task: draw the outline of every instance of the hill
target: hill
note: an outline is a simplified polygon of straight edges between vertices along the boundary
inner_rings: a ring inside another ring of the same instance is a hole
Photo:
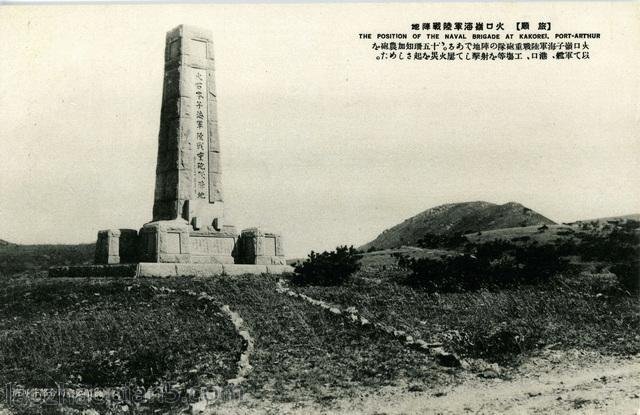
[[[608,223],[623,224],[632,221],[640,222],[640,214],[629,214],[627,215],[617,216],[580,220],[574,222],[568,223],[571,225],[594,224],[604,224]]]
[[[404,245],[415,245],[427,234],[454,236],[488,230],[547,224],[552,226],[555,222],[528,208],[518,203],[512,202],[500,205],[481,201],[471,202],[446,204],[429,209],[385,231],[372,241],[359,248],[365,251],[373,247],[377,249],[387,249],[398,248]]]
[[[4,276],[27,271],[37,271],[46,270],[53,265],[82,265],[92,263],[94,256],[95,248],[95,244],[78,244],[74,245],[52,244],[24,245],[16,244],[0,240],[0,276]]]

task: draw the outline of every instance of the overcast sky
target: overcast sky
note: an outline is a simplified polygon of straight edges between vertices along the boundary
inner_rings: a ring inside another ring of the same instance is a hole
[[[558,222],[640,212],[639,75],[640,14],[637,3],[563,3],[545,7],[541,3],[461,4],[436,5],[286,5],[80,6],[0,7],[0,238],[18,243],[72,243],[93,241],[99,228],[137,228],[151,220],[162,87],[165,32],[181,23],[194,25],[213,31],[227,223],[243,228],[259,225],[283,233],[288,256],[297,256],[345,243],[359,245],[372,239],[383,230],[430,207],[444,203],[479,200],[502,203],[515,200]],[[462,63],[375,61],[370,42],[357,39],[360,32],[409,32],[411,22],[444,21],[551,21],[554,31],[601,32],[603,39],[593,43],[591,61]]]

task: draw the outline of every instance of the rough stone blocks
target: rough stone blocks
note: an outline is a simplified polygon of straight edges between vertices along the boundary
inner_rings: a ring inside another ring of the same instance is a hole
[[[189,223],[182,219],[168,221],[158,221],[145,224],[140,231],[140,251],[139,261],[144,262],[167,263],[195,263],[218,264],[235,263],[234,256],[236,248],[237,234],[234,227],[225,227],[220,231],[203,230],[199,231],[194,231]]]
[[[181,25],[167,33],[165,52],[165,72],[160,124],[157,168],[153,215],[153,221],[200,218],[204,226],[211,225],[214,220],[222,220],[221,208],[224,196],[221,190],[218,129],[217,122],[213,45],[210,32],[194,27]],[[198,203],[204,200],[208,203]]]
[[[140,231],[140,261],[145,262],[190,263],[189,225],[185,220],[178,219],[170,221],[158,221],[145,224]]]
[[[233,264],[235,261],[233,256],[236,250],[237,233],[233,227],[225,227],[220,232],[202,231],[190,231],[190,243],[191,263]]]
[[[237,263],[244,264],[275,265],[286,265],[286,262],[283,251],[282,237],[278,234],[262,231],[258,228],[251,228],[243,230],[238,241],[237,258]]]
[[[94,262],[97,264],[115,264],[136,262],[137,258],[137,250],[138,238],[137,231],[130,229],[111,229],[107,230],[102,230],[98,232]]]

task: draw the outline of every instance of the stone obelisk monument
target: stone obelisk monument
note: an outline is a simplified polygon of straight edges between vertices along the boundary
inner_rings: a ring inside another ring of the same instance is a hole
[[[181,25],[167,33],[164,60],[164,80],[158,144],[155,191],[152,221],[144,225],[140,231],[129,229],[111,229],[98,232],[95,264],[101,264],[101,275],[110,275],[109,267],[121,264],[136,264],[136,275],[196,275],[254,273],[278,273],[292,270],[286,264],[280,235],[255,228],[246,229],[239,235],[235,227],[225,223],[221,175],[220,142],[218,133],[217,100],[215,85],[213,44],[210,32],[197,28]]]
[[[196,230],[222,230],[224,210],[221,186],[220,147],[217,120],[217,100],[215,86],[213,44],[209,32],[186,26],[180,26],[168,33],[166,39],[163,94],[160,127],[153,221],[172,220],[183,217]]]

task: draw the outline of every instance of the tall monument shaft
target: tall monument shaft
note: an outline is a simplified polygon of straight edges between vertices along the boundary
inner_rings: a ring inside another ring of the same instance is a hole
[[[223,221],[223,201],[221,185],[220,150],[217,121],[217,100],[215,88],[213,47],[211,32],[182,25],[167,33],[165,51],[164,81],[156,174],[156,183],[153,214],[153,221],[185,219],[196,229],[221,230]]]
[[[210,31],[181,25],[166,34],[163,94],[158,145],[153,220],[143,225],[139,232],[131,229],[111,229],[98,232],[95,261],[99,264],[139,263],[136,275],[162,276],[183,275],[199,276],[225,273],[229,275],[240,273],[278,273],[291,271],[285,260],[281,235],[258,228],[244,229],[239,236],[236,227],[223,223],[223,200],[221,188],[220,151],[217,121],[217,99],[215,89],[213,47]]]

